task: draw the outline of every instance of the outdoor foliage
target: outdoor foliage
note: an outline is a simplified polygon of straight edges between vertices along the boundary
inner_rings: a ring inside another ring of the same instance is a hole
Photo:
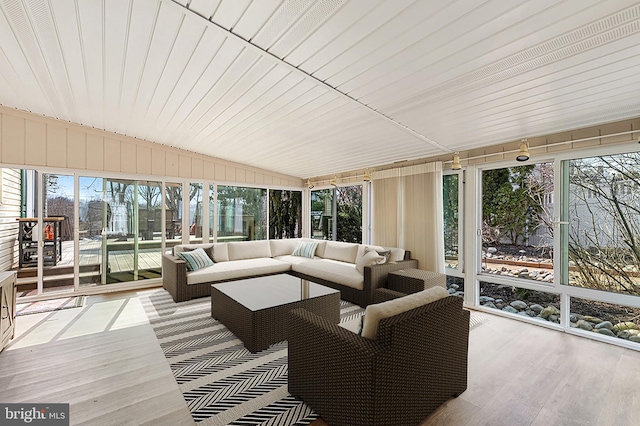
[[[443,210],[444,232],[444,243],[445,253],[449,252],[453,252],[457,253],[458,235],[459,206],[458,185],[459,175],[447,175],[443,177]]]
[[[336,189],[337,203],[337,241],[360,243],[362,242],[362,185],[342,187]]]
[[[270,190],[269,195],[269,239],[297,238],[302,236],[302,191],[278,190]]]
[[[531,195],[532,190],[536,192],[541,190],[529,187],[530,182],[528,178],[533,172],[535,165],[529,165],[491,170],[484,171],[482,178],[483,191],[482,210],[483,232],[483,243],[494,244],[500,243],[504,239],[508,239],[509,243],[515,245],[524,243],[529,235],[536,231],[539,223],[539,214],[541,210],[541,206]]]
[[[569,207],[568,256],[572,266],[579,271],[573,284],[596,289],[640,295],[640,279],[637,275],[640,270],[640,153],[623,154],[575,160],[570,162],[569,174],[570,194]]]
[[[218,186],[218,209],[220,217],[218,235],[222,236],[233,235],[237,233],[235,229],[235,218],[237,213],[241,211],[243,228],[242,235],[246,236],[250,240],[258,240],[265,239],[267,226],[266,219],[266,208],[267,198],[266,189],[231,186],[223,186]]]

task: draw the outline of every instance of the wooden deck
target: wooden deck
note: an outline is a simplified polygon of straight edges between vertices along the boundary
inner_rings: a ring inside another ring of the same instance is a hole
[[[108,240],[107,245],[107,283],[154,277],[161,275],[161,240],[140,241],[138,252],[138,264],[137,268],[140,273],[139,277],[134,277],[134,253],[132,241],[116,241]],[[61,260],[54,266],[44,266],[43,287],[45,292],[51,291],[72,290],[73,286],[75,254],[73,241],[63,241]],[[82,239],[79,245],[78,263],[80,267],[80,286],[97,285],[101,282],[101,275],[103,259],[103,248],[101,240]],[[16,264],[13,269],[18,270],[18,287],[25,290],[23,296],[35,294],[37,271],[37,267],[20,268]],[[154,271],[149,273],[144,271]]]

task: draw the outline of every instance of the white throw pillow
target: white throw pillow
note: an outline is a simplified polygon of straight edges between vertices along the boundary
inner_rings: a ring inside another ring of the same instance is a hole
[[[365,318],[363,327],[362,336],[374,340],[377,335],[378,327],[380,320],[405,312],[418,307],[449,296],[448,291],[444,288],[438,286],[402,297],[377,304],[368,305],[365,312]]]
[[[370,266],[380,263],[380,262],[384,261],[384,257],[377,254],[376,250],[371,250],[363,255],[362,257],[357,260],[356,265],[356,270],[362,274],[364,274],[364,266]]]

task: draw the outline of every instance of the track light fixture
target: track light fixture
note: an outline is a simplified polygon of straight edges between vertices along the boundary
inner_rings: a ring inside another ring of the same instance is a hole
[[[519,152],[516,158],[516,160],[521,162],[529,160],[530,156],[528,149],[527,139],[522,139]]]
[[[453,156],[453,161],[451,167],[452,170],[459,170],[463,167],[461,166],[459,154],[458,152],[455,152]]]
[[[365,171],[363,178],[363,181],[367,182],[371,181],[371,176],[368,168],[366,168]]]
[[[336,187],[337,187],[337,178],[335,174],[334,173],[334,177],[331,179],[330,184],[331,186]]]
[[[308,189],[312,189],[316,186],[309,180],[311,179],[307,179],[306,186],[307,184]]]

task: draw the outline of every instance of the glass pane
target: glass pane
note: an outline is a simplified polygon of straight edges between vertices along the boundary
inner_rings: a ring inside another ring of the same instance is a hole
[[[298,238],[302,237],[302,191],[278,190],[270,190],[269,195],[269,239]]]
[[[570,304],[570,326],[573,328],[578,328],[608,336],[615,337],[637,343],[640,343],[640,308],[595,301],[586,299],[571,297]]]
[[[218,207],[218,241],[230,241],[259,240],[266,239],[266,230],[267,226],[266,221],[267,190],[259,188],[251,188],[219,185],[217,197]]]
[[[168,254],[172,253],[172,249],[176,244],[180,244],[182,237],[182,184],[178,183],[166,183],[165,190],[165,210],[166,232],[166,250]]]
[[[550,283],[554,281],[553,265],[553,166],[550,162],[538,164],[482,171],[482,272]]]
[[[189,234],[190,236],[189,241],[194,243],[197,242],[202,242],[202,204],[203,188],[202,183],[190,183],[189,220]]]
[[[84,285],[101,283],[103,258],[103,223],[107,223],[110,218],[110,212],[107,203],[103,201],[103,183],[107,184],[102,178],[92,177],[79,177],[79,250],[80,284]],[[106,281],[106,270],[105,272],[105,283]]]
[[[135,279],[159,278],[161,275],[161,239],[162,235],[161,218],[162,198],[160,182],[146,181],[137,181],[138,193],[137,201],[138,209],[138,233],[137,256],[138,260],[137,265],[137,273],[135,273]]]
[[[55,174],[42,174],[42,181],[44,194],[43,219],[43,229],[41,236],[44,244],[43,249],[44,270],[43,274],[46,278],[43,283],[44,292],[65,290],[73,291],[74,245],[73,241],[74,213],[74,176]]]
[[[137,181],[91,177],[79,177],[80,191],[79,205],[80,213],[80,285],[107,284],[153,278],[159,278],[161,274],[161,228],[160,224],[161,216],[161,195],[159,182]]]
[[[214,200],[215,188],[213,184],[210,184],[209,189],[209,231],[210,241],[213,241],[214,237],[214,225],[213,221],[215,212],[215,204]]]
[[[333,189],[323,189],[319,190],[311,191],[311,224],[312,230],[311,234],[312,238],[329,240],[327,239],[332,239],[333,195]]]
[[[481,281],[480,286],[479,301],[481,306],[550,322],[560,324],[560,295],[508,285],[500,285]]]
[[[562,245],[568,248],[568,282],[562,283],[571,285],[618,293],[640,296],[640,153],[622,154],[578,159],[569,161],[568,173],[569,191],[565,214],[563,215],[569,222],[567,238]]]
[[[459,175],[455,174],[453,175],[447,175],[443,176],[443,206],[444,238],[445,260],[445,268],[457,269],[459,260],[458,249],[459,233],[458,235],[459,221]]]
[[[337,209],[337,241],[357,243],[362,243],[362,185],[356,185],[358,186],[336,187]]]

